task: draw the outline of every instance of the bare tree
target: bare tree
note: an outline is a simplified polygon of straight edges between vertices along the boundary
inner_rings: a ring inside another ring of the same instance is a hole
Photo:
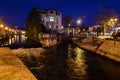
[[[69,27],[72,23],[73,21],[73,17],[71,16],[65,16],[63,19],[64,25],[65,27]]]

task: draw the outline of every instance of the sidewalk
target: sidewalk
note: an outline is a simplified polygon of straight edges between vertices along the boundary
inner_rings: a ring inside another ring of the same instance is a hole
[[[111,40],[104,40],[102,44],[100,45],[99,46],[93,43],[92,42],[90,39],[84,39],[81,44],[79,41],[75,42],[73,42],[79,46],[79,47],[84,49],[95,53],[106,57],[110,59],[114,60],[118,62],[120,62],[120,48],[119,50],[120,46],[120,42],[119,41],[115,41],[115,42]]]
[[[18,58],[14,55],[11,54],[11,50],[8,48],[0,48],[0,80],[37,80],[34,76],[28,69],[19,59],[20,58]]]

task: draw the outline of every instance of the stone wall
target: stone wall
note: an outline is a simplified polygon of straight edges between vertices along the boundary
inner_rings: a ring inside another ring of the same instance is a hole
[[[105,56],[116,61],[120,62],[120,41],[106,40],[102,43],[104,44],[100,44],[102,45],[96,50],[97,53]]]
[[[77,42],[73,42],[76,44],[81,48],[82,48],[91,52],[93,52],[97,54],[99,54],[106,57],[115,61],[120,62],[120,41],[108,40],[104,40],[102,44],[100,45],[97,44],[93,45],[92,39],[85,39],[81,42],[83,43]]]

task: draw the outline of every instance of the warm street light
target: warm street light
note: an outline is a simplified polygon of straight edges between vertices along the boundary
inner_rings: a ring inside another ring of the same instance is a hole
[[[62,27],[61,25],[61,29],[64,29],[63,25]]]
[[[8,27],[5,27],[5,30],[8,30]]]
[[[2,29],[4,25],[2,24],[0,26]]]
[[[115,27],[118,20],[117,18],[113,18],[109,20],[112,22],[113,26],[113,31],[115,31]]]
[[[79,26],[82,22],[81,18],[80,20],[79,18],[76,22],[78,26],[78,29],[79,27]],[[79,29],[78,32],[79,34],[81,30]]]
[[[9,31],[12,31],[12,29],[9,29]]]
[[[116,22],[119,20],[117,18],[113,19],[109,19],[111,20],[109,21]]]
[[[70,25],[72,24],[68,24],[68,27],[72,26]]]
[[[79,19],[77,21],[78,26],[79,25],[80,25],[82,21]]]

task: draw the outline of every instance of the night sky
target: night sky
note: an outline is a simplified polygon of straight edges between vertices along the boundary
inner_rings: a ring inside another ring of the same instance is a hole
[[[70,15],[74,17],[74,23],[76,19],[81,18],[84,22],[85,24],[89,26],[90,25],[94,22],[95,19],[98,14],[100,8],[104,8],[110,10],[108,9],[113,9],[119,16],[120,14],[120,0],[0,0],[0,16],[2,16],[4,21],[5,21],[6,25],[14,26],[23,27],[26,19],[28,15],[28,14],[32,7],[35,7],[45,9],[43,8],[47,9],[49,8],[59,10],[61,11],[63,16]]]

